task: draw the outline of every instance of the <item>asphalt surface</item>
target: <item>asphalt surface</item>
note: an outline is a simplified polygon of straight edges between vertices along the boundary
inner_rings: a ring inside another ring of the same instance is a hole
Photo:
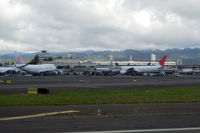
[[[200,86],[200,75],[189,75],[187,76],[177,77],[173,76],[159,77],[155,77],[133,76],[47,76],[27,77],[23,76],[11,77],[0,77],[0,80],[10,80],[13,82],[10,84],[5,84],[1,83],[0,86],[0,94],[14,94],[27,93],[27,88],[46,88],[50,90],[50,92],[64,91],[69,90],[89,90],[122,89],[130,89],[151,88],[167,87],[182,86]]]
[[[159,103],[155,104],[128,104],[106,105],[80,105],[58,106],[0,106],[0,132],[20,132],[24,133],[31,132],[69,132],[92,131],[118,131],[125,130],[148,129],[159,129],[196,127],[200,127],[200,103]],[[179,86],[200,86],[200,75],[187,75],[189,76],[175,77],[171,76],[167,77],[152,77],[118,76],[110,76],[106,77],[102,76],[97,77],[83,76],[62,76],[54,77],[56,76],[42,77],[25,77],[21,76],[13,77],[0,77],[0,80],[11,80],[12,84],[0,84],[0,95],[9,94],[13,94],[26,93],[28,87],[48,88],[51,92],[71,90],[77,91],[78,90],[127,89],[132,89]],[[12,118],[20,116],[25,116],[46,113],[64,111],[69,111],[72,110],[76,110],[80,112],[33,117],[7,120],[1,120],[1,118]],[[164,132],[177,133],[183,133],[200,132],[200,130],[187,130],[185,131],[166,131]]]
[[[164,103],[166,104],[128,104],[106,105],[81,105],[59,106],[35,106],[5,107],[1,107],[0,114],[0,118],[20,116],[24,116],[32,114],[46,113],[50,112],[72,110],[77,110],[81,112],[66,114],[60,114],[56,115],[46,116],[31,118],[23,118],[16,120],[0,120],[0,132],[64,132],[68,132],[91,131],[103,131],[120,130],[153,129],[179,128],[192,127],[200,127],[200,103],[176,103],[170,104]]]

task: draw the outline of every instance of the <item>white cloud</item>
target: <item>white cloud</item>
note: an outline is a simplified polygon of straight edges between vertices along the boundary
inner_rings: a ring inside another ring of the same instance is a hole
[[[145,49],[149,48],[154,49],[178,48],[193,47],[199,47],[200,39],[200,18],[199,14],[200,8],[200,1],[196,0],[184,0],[180,2],[179,0],[168,0],[164,1],[156,0],[94,0],[61,0],[57,1],[53,0],[36,0],[2,0],[0,3],[0,51],[22,51],[26,52],[35,51],[39,51],[44,49],[57,52],[62,51],[76,51],[93,49],[94,50],[104,50],[109,49],[114,50],[131,49]]]

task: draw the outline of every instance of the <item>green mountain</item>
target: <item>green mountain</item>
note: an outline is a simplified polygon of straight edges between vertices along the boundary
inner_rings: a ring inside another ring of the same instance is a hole
[[[70,52],[54,53],[50,53],[51,55],[55,57],[58,56],[66,56],[67,54],[71,54],[73,58],[78,59],[84,60],[101,61],[108,61],[111,55],[113,56],[113,60],[118,61],[128,61],[130,58],[131,55],[134,61],[150,61],[151,55],[151,53],[155,54],[157,60],[161,59],[163,55],[168,55],[167,61],[177,61],[177,59],[181,59],[184,65],[187,65],[200,64],[200,48],[187,48],[185,49],[176,49],[156,50],[139,50],[129,49],[121,51],[109,51],[111,50],[103,51],[94,51],[74,52]],[[22,58],[34,58],[35,55],[39,53],[38,52],[36,53],[19,53],[19,56],[20,54]],[[7,54],[5,55],[0,55],[0,59],[4,60],[5,59],[10,59],[14,60],[15,58],[13,54]]]

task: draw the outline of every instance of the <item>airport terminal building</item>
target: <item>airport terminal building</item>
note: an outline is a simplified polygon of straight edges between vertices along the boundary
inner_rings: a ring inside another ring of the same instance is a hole
[[[94,62],[86,60],[74,59],[70,56],[68,55],[65,57],[63,57],[59,56],[58,58],[54,58],[46,51],[42,51],[42,52],[36,55],[34,59],[37,63],[42,64],[54,64],[58,69],[67,70],[81,71],[93,69],[96,67],[107,67],[110,65],[110,61],[98,61]],[[113,66],[124,66],[128,65],[133,66],[143,66],[149,64],[147,63],[151,63],[151,65],[156,65],[160,62],[155,60],[157,59],[153,53],[151,56],[151,61],[115,61],[112,62]],[[172,62],[165,62],[165,65],[168,66],[176,66],[176,62],[170,61]]]

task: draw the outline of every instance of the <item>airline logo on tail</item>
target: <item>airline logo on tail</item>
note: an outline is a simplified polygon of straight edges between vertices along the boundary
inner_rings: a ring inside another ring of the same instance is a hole
[[[150,62],[146,64],[148,65],[146,66],[151,66],[151,62]]]
[[[165,56],[160,60],[159,64],[162,66],[164,66],[165,60],[166,62],[167,55]]]
[[[16,56],[16,64],[24,64],[24,62],[21,58],[20,56]]]

